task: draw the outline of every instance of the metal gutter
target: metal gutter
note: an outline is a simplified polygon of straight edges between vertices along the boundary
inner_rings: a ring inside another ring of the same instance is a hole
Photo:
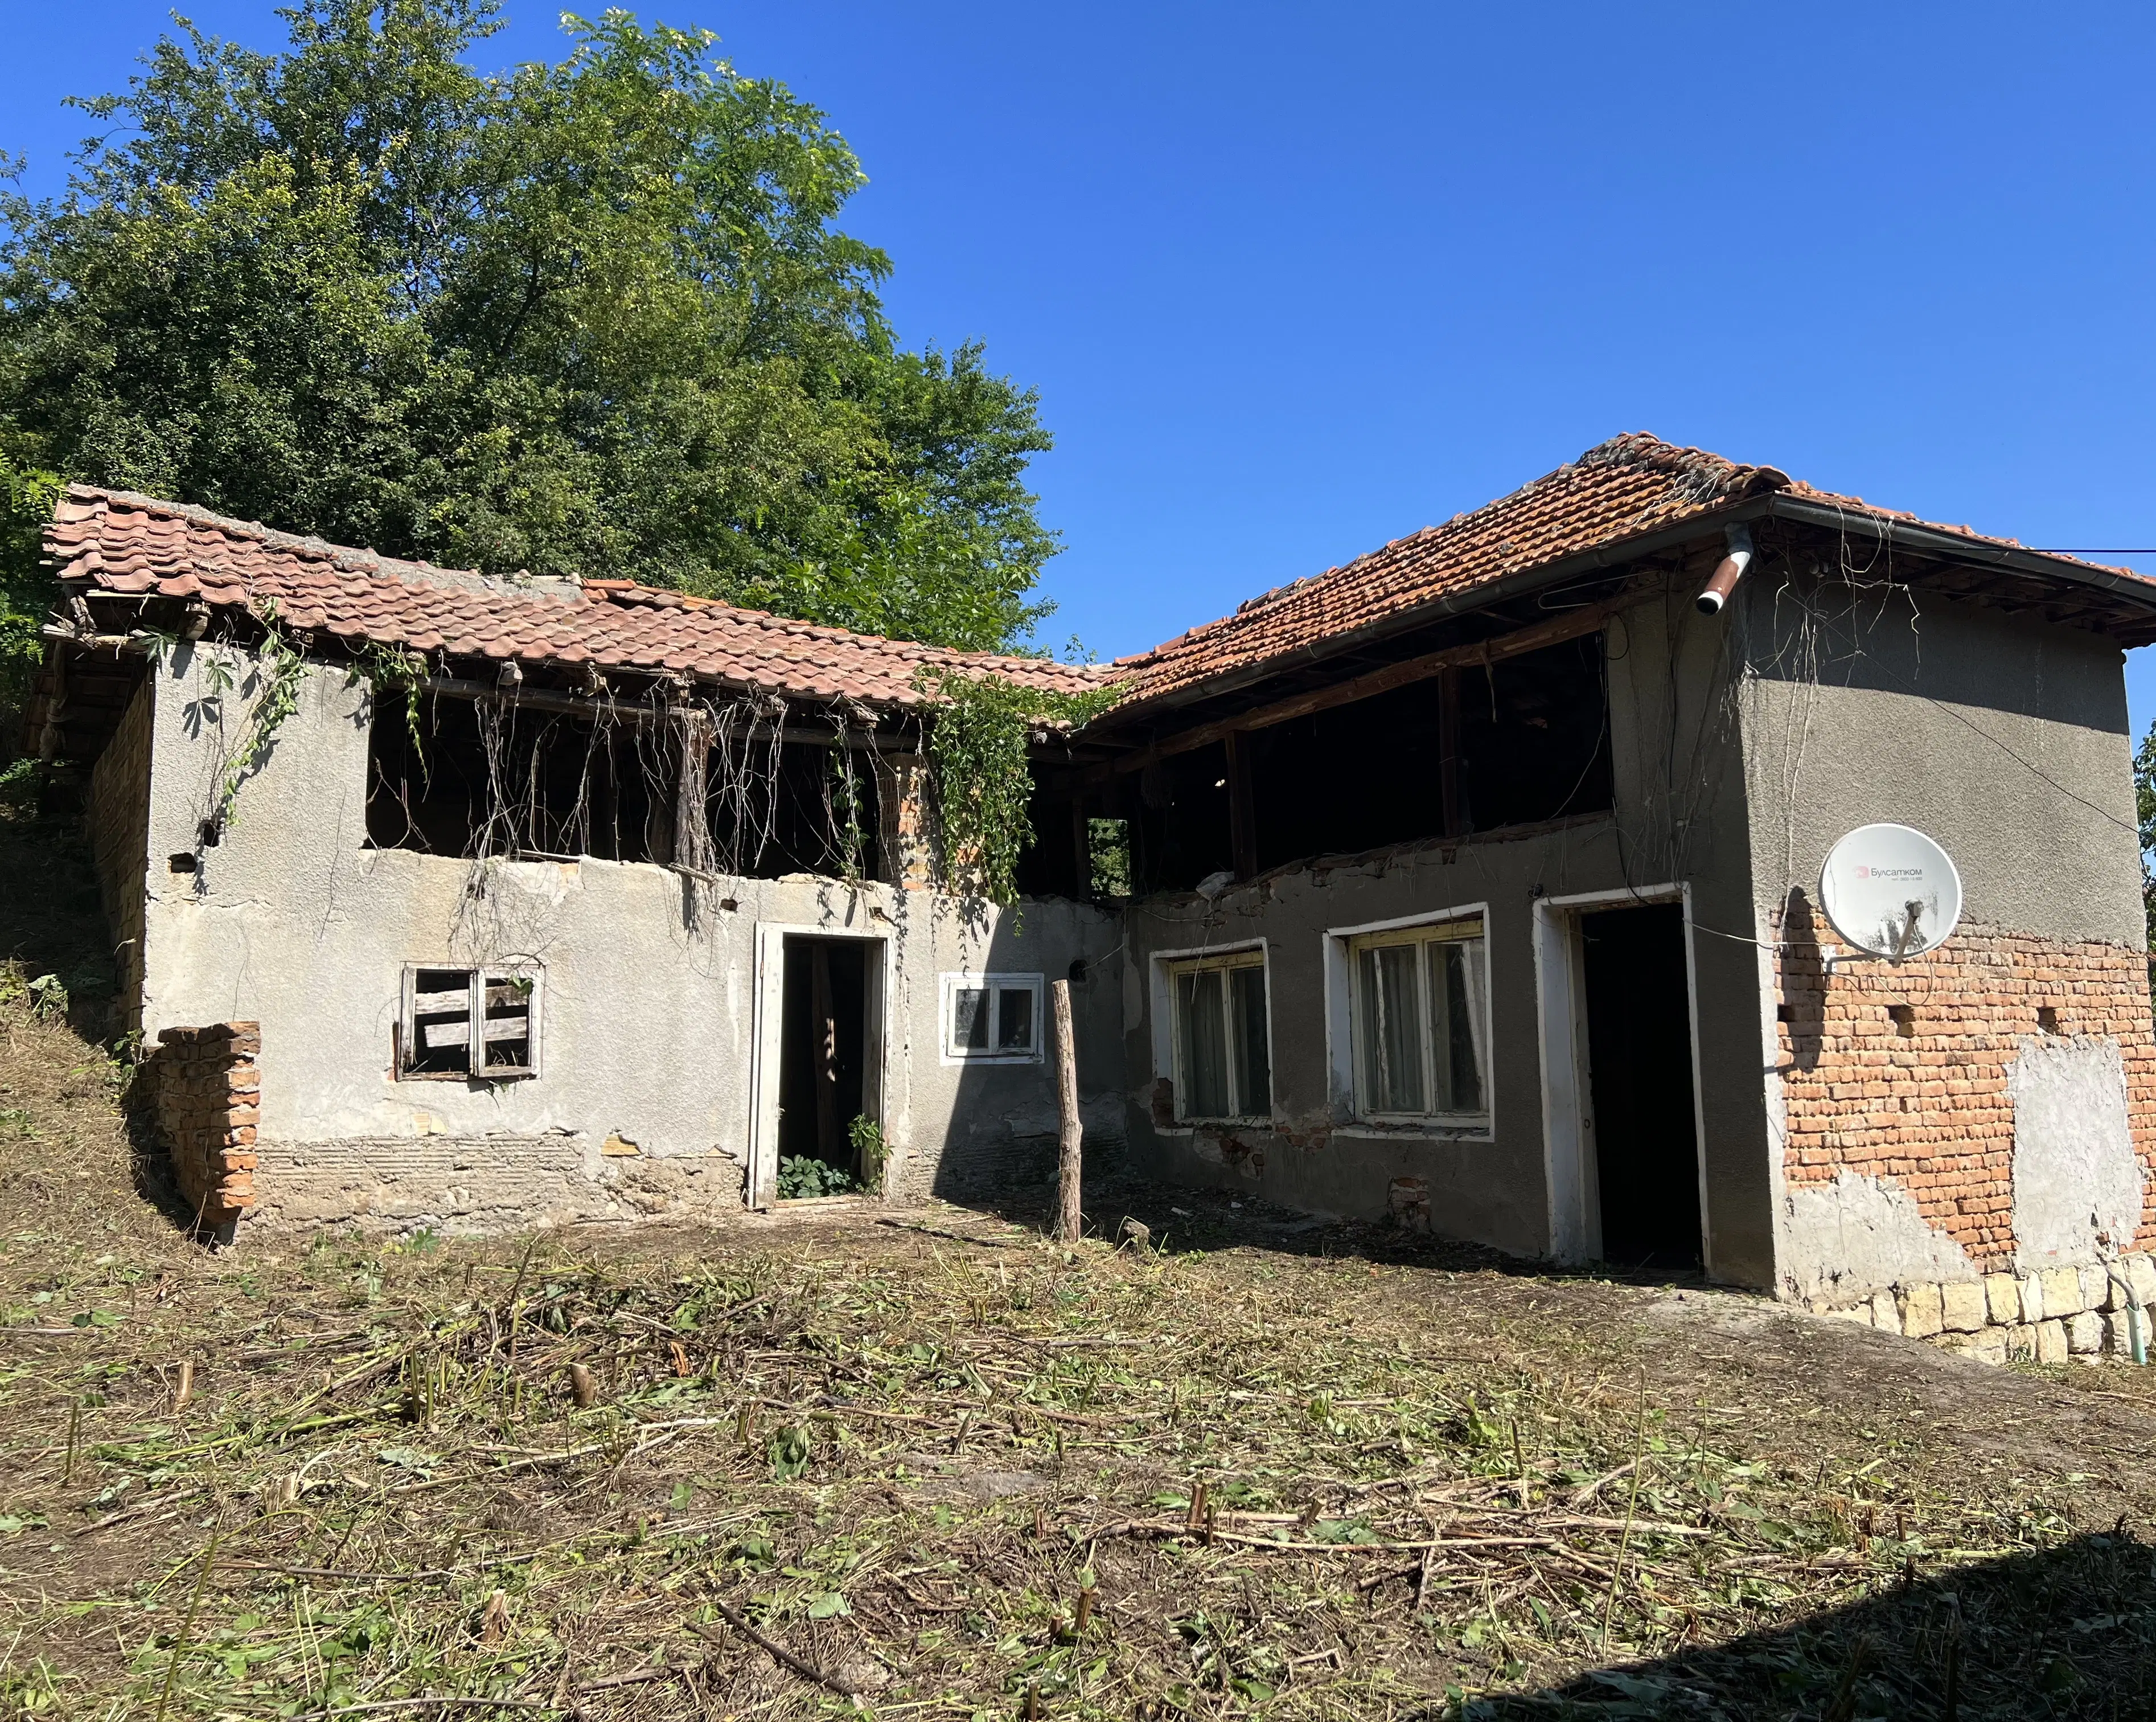
[[[1973,537],[1935,526],[1888,518],[1812,499],[1776,493],[1768,498],[1768,512],[1776,517],[1842,532],[1861,531],[1911,549],[1969,563],[1993,566],[2018,573],[2095,589],[2148,608],[2156,617],[2156,582],[2066,558]]]

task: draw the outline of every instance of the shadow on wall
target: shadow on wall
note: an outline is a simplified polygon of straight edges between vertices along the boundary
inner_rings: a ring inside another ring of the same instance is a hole
[[[1485,1722],[1563,1719],[1821,1719],[1901,1718],[1975,1722],[2072,1718],[2138,1722],[2156,1716],[2156,1561],[2148,1546],[2122,1533],[2083,1534],[2051,1550],[1982,1563],[1932,1578],[1909,1577],[1881,1594],[1784,1627],[1648,1662],[1599,1668],[1563,1686],[1412,1713],[1422,1722],[1458,1714]]]
[[[1817,1067],[1823,1047],[1826,975],[1819,934],[1819,922],[1808,893],[1801,886],[1791,888],[1782,913],[1780,970],[1784,1002],[1780,1008],[1788,1031],[1793,1067],[1807,1072]]]

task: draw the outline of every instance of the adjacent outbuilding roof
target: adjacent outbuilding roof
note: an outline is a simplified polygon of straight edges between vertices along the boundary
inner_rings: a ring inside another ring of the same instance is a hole
[[[372,643],[459,657],[644,673],[673,672],[733,687],[813,700],[849,699],[888,707],[923,703],[915,676],[924,666],[998,676],[1047,691],[1075,694],[1101,685],[1110,671],[1028,657],[961,652],[825,627],[624,581],[514,581],[388,558],[138,495],[73,485],[58,506],[44,541],[62,582],[84,582],[93,593],[198,599],[217,609],[256,612],[269,600],[286,625],[326,634],[355,648]]]

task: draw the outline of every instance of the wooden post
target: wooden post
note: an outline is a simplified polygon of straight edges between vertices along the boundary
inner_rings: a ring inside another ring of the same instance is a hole
[[[1437,680],[1440,764],[1441,820],[1443,834],[1450,838],[1465,835],[1460,781],[1460,671],[1455,666],[1439,671]]]
[[[1056,979],[1050,986],[1055,1030],[1055,1054],[1060,1118],[1059,1216],[1055,1236],[1064,1244],[1076,1244],[1082,1234],[1081,1196],[1081,1127],[1070,984],[1068,979]]]
[[[1239,732],[1230,732],[1225,738],[1229,799],[1230,849],[1232,868],[1238,880],[1253,879],[1258,871],[1255,794],[1249,738]]]

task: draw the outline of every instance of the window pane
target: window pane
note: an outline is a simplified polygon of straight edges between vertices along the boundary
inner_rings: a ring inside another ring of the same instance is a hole
[[[1237,1116],[1268,1118],[1271,1110],[1264,968],[1254,966],[1229,970],[1230,1003],[1237,1056]]]
[[[1182,1039],[1182,1075],[1186,1091],[1181,1097],[1181,1114],[1188,1118],[1224,1118],[1231,1115],[1227,1078],[1225,1027],[1223,1020],[1223,976],[1218,969],[1184,974],[1178,977],[1178,1030]]]
[[[1427,947],[1430,960],[1430,992],[1434,1011],[1433,1041],[1439,1092],[1435,1110],[1443,1113],[1471,1113],[1483,1110],[1480,1051],[1480,987],[1474,984],[1481,954],[1479,940],[1438,942]]]
[[[954,1053],[987,1050],[988,1025],[986,989],[958,987],[953,990],[952,1046]]]
[[[1030,1052],[1034,1047],[1034,997],[1029,987],[1015,987],[998,990],[997,1050],[1001,1052]]]
[[[1377,1113],[1421,1113],[1427,1110],[1423,1068],[1423,1029],[1417,972],[1419,948],[1412,945],[1378,946],[1363,951],[1360,976],[1363,1083],[1368,1108]]]

